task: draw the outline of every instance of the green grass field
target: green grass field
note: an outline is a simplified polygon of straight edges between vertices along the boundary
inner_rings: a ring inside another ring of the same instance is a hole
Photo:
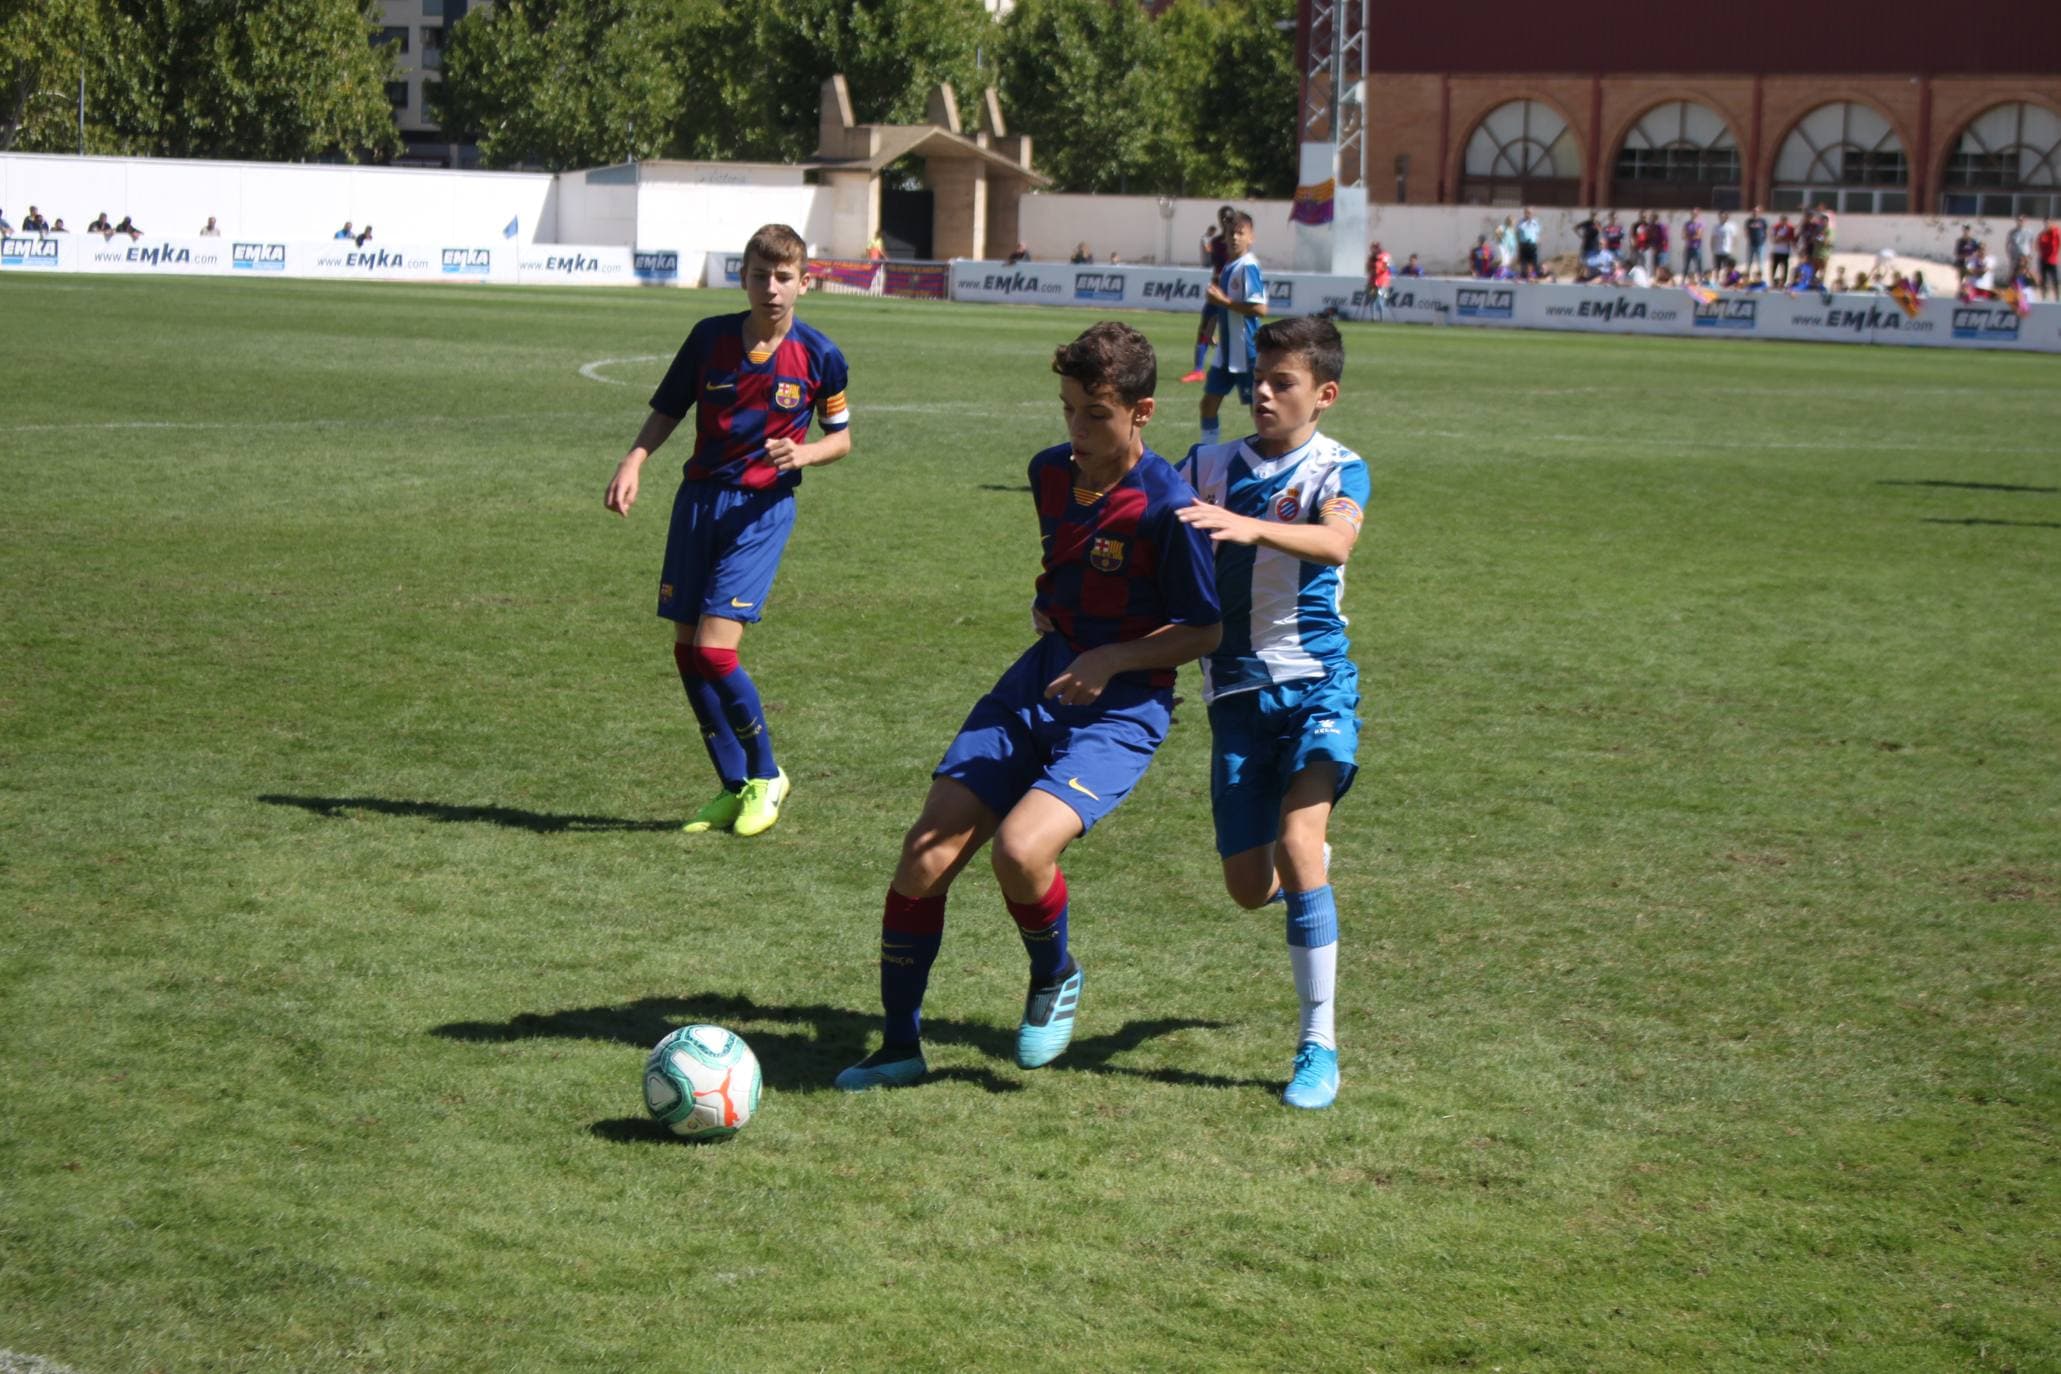
[[[1278,909],[1248,916],[1223,898],[1207,820],[1205,720],[1192,703],[1138,795],[1067,858],[1087,997],[1076,1048],[1048,1071],[1012,1067],[1023,954],[984,866],[959,884],[928,1008],[933,1081],[854,1099],[827,1087],[874,1033],[880,897],[932,766],[967,707],[1024,643],[1037,546],[1023,463],[1062,434],[1048,356],[1094,315],[823,298],[806,311],[850,356],[857,451],[809,481],[771,616],[745,643],[797,794],[779,828],[757,841],[676,833],[711,784],[652,604],[678,448],[653,461],[633,519],[606,517],[601,492],[672,349],[729,295],[12,277],[0,282],[0,586],[0,1346],[103,1374],[128,1371],[1154,1370],[2061,1370],[2061,617],[2061,361],[2042,357],[1352,326],[1335,433],[1373,461],[1376,497],[1347,592],[1366,693],[1364,773],[1337,818],[1344,1093],[1329,1113],[1279,1108],[1295,1025]],[[766,1066],[760,1119],[726,1146],[672,1143],[643,1119],[637,1076],[647,1045],[690,1019],[737,1028]],[[1196,388],[1166,384],[1154,442],[1177,457],[1195,437]],[[1189,317],[1141,314],[1170,378],[1186,368]]]

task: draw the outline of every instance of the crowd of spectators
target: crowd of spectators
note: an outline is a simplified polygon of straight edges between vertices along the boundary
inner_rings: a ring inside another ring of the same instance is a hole
[[[9,235],[49,237],[71,232],[62,217],[47,218],[37,205],[31,204],[17,228],[0,210],[0,235]],[[118,235],[127,236],[133,243],[146,235],[128,214],[115,223],[103,209],[86,227],[85,232],[99,235],[106,241]],[[218,237],[220,233],[215,216],[209,216],[205,224],[198,232],[199,237]]]

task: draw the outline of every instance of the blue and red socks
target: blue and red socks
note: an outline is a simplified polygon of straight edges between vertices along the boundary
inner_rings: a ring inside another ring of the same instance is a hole
[[[890,887],[886,895],[880,949],[880,985],[883,1010],[884,1048],[915,1047],[920,1039],[920,1011],[930,972],[941,946],[946,902],[946,894],[923,898],[906,897]]]
[[[674,655],[686,695],[697,719],[710,760],[724,789],[733,792],[740,788],[746,776],[746,758],[724,715],[721,702],[709,680],[702,675],[697,659],[695,646],[675,642]]]
[[[1068,892],[1063,873],[1055,869],[1054,880],[1045,895],[1036,902],[1021,903],[1005,898],[1005,904],[1016,925],[1030,959],[1032,984],[1056,983],[1065,974],[1069,960],[1067,915],[1068,911]]]
[[[711,757],[728,788],[732,778],[773,779],[778,772],[760,698],[750,675],[740,668],[737,650],[675,644],[675,654],[706,739],[713,727],[722,738],[710,742]],[[741,760],[741,772],[734,774],[725,771],[733,749]],[[703,691],[698,695],[694,682],[700,682]],[[704,700],[712,707],[705,715]]]

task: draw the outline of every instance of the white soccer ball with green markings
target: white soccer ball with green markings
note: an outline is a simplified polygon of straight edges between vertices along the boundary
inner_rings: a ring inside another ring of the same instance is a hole
[[[714,1025],[696,1024],[677,1029],[663,1038],[651,1052],[644,1067],[643,1090],[645,1105],[652,1116],[675,1135],[694,1141],[721,1140],[734,1135],[750,1121],[758,1105],[762,1075],[756,1057],[744,1040],[732,1032]]]

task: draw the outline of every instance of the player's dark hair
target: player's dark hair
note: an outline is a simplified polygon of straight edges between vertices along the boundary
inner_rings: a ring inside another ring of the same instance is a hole
[[[1250,230],[1254,227],[1254,219],[1249,213],[1233,209],[1223,221],[1227,230],[1242,228]]]
[[[1056,374],[1076,380],[1090,393],[1106,389],[1112,391],[1124,405],[1132,405],[1155,394],[1157,377],[1156,353],[1148,339],[1136,329],[1119,322],[1103,322],[1093,325],[1069,343],[1055,350],[1052,367]]]
[[[1288,354],[1306,362],[1316,383],[1337,382],[1342,378],[1344,355],[1342,339],[1337,329],[1327,318],[1308,316],[1269,321],[1257,331],[1255,346],[1257,353],[1277,352]]]
[[[743,263],[747,269],[754,257],[772,266],[799,264],[806,270],[807,254],[806,243],[795,230],[784,224],[773,223],[762,226],[749,239],[743,252]]]

